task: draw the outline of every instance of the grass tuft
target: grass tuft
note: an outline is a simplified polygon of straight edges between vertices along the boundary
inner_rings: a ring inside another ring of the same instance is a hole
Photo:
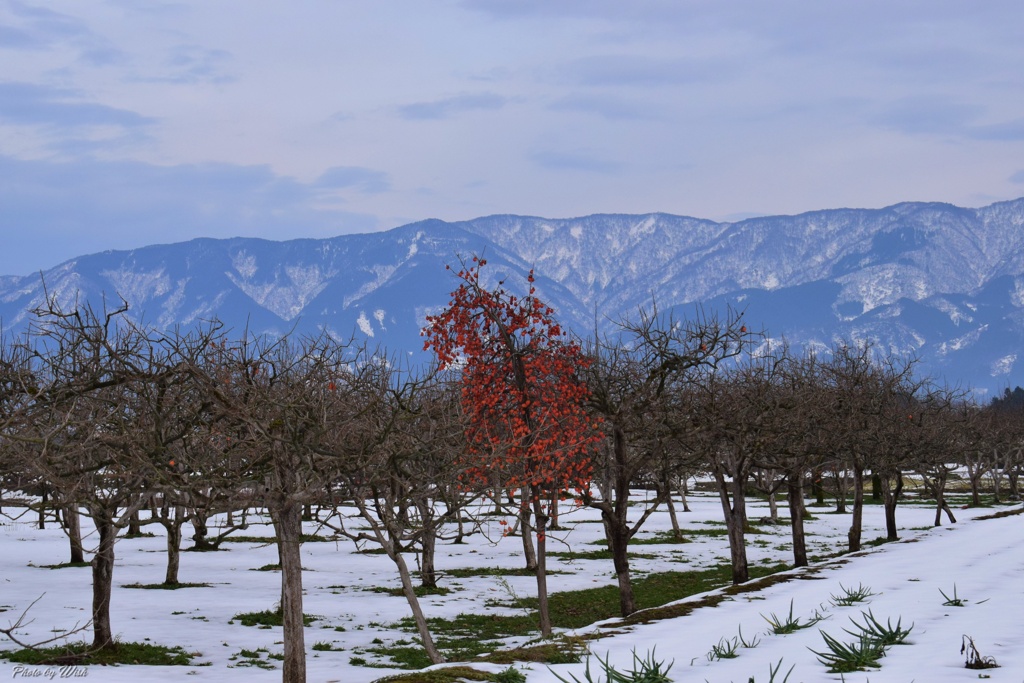
[[[153,584],[143,584],[136,583],[132,584],[126,584],[122,585],[123,588],[136,589],[159,590],[174,590],[188,588],[213,587],[211,583],[179,583],[169,584],[165,583]]]
[[[146,643],[128,642],[114,642],[108,647],[95,651],[89,643],[80,642],[54,647],[0,652],[0,657],[16,663],[35,665],[56,665],[61,666],[82,665],[109,665],[120,664],[137,665],[174,666],[189,665],[195,654],[187,652],[179,646],[170,647]]]
[[[231,622],[238,622],[246,626],[260,626],[264,627],[283,626],[283,612],[278,608],[277,610],[265,610],[260,612],[238,613],[232,617]],[[303,618],[304,625],[308,625],[319,618],[318,617],[304,613]]]

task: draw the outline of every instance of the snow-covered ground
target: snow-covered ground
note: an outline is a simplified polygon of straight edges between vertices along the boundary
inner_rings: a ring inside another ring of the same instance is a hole
[[[769,667],[783,662],[777,681],[793,666],[789,683],[842,680],[838,674],[828,674],[811,649],[825,650],[820,630],[850,642],[845,630],[869,608],[877,619],[914,625],[907,644],[890,648],[877,670],[844,675],[847,682],[897,683],[967,682],[987,677],[1008,683],[1024,682],[1024,516],[975,521],[995,509],[957,510],[959,523],[928,530],[934,511],[921,505],[904,505],[898,512],[902,540],[812,567],[806,578],[778,583],[758,591],[737,594],[712,607],[702,607],[683,617],[615,630],[617,634],[589,642],[591,651],[622,669],[631,669],[633,651],[643,656],[656,647],[656,658],[673,661],[672,680],[723,683],[769,682]],[[280,589],[280,572],[255,570],[277,561],[275,547],[229,542],[227,552],[183,553],[180,580],[214,585],[172,591],[127,589],[126,584],[161,582],[164,570],[163,537],[120,539],[112,609],[112,627],[120,639],[181,646],[199,655],[189,667],[89,667],[89,682],[197,680],[235,682],[280,680],[280,673],[242,665],[241,650],[281,653],[280,628],[262,629],[230,622],[234,614],[275,608]],[[375,660],[362,649],[414,637],[392,626],[410,613],[404,599],[371,589],[399,586],[394,567],[384,555],[357,553],[350,542],[303,545],[305,612],[320,617],[307,628],[308,678],[311,682],[366,683],[399,670],[352,665],[352,656]],[[34,599],[44,595],[32,610],[33,623],[20,633],[31,641],[88,620],[91,592],[88,568],[43,569],[67,560],[67,540],[54,523],[41,532],[27,518],[0,521],[0,622],[13,621]],[[442,545],[437,552],[442,585],[453,589],[446,595],[421,599],[428,618],[483,611],[511,612],[485,603],[534,594],[535,584],[531,576],[444,577],[444,570],[465,567],[522,567],[520,539],[501,538],[499,518],[489,517],[485,534],[474,535],[463,545]],[[716,565],[729,558],[726,537],[692,534],[693,543],[639,546],[637,552],[658,554],[656,559],[635,559],[632,564],[636,574]],[[614,582],[610,560],[552,560],[548,566],[561,572],[548,577],[552,593]],[[842,549],[850,516],[812,507],[816,519],[808,522],[809,554],[822,556]],[[563,515],[562,524],[572,528],[561,535],[574,551],[594,550],[603,533],[594,511],[582,510]],[[750,564],[791,560],[787,525],[748,538]],[[714,529],[722,513],[716,497],[693,496],[690,513],[679,513],[685,529]],[[787,635],[769,635],[764,615],[788,615],[792,603],[794,616],[807,619],[817,611],[828,618],[811,628]],[[745,638],[759,637],[756,648],[740,648],[736,659],[709,661],[711,646],[737,635],[741,626]],[[982,655],[994,657],[1001,667],[980,672],[966,669],[960,649],[963,635],[972,637]],[[861,606],[835,607],[830,598],[842,594],[842,588],[868,587],[876,594]],[[883,535],[881,506],[866,506],[864,540]],[[48,676],[44,666],[23,668],[0,659],[0,677]],[[544,664],[520,665],[530,683],[553,683],[557,679]],[[667,512],[659,512],[649,521],[640,537],[670,528]],[[560,675],[583,677],[583,664],[552,666]],[[966,606],[946,607],[940,590],[951,596],[954,588]],[[256,524],[244,533],[269,537],[269,527]],[[754,501],[749,517],[767,516],[767,508]],[[330,643],[334,651],[312,651],[315,643]],[[477,667],[497,672],[508,667],[477,663]],[[159,525],[144,528],[159,534]]]

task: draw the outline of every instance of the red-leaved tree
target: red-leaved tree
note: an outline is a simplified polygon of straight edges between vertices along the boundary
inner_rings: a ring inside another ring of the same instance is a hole
[[[442,367],[462,366],[462,404],[468,420],[469,474],[475,484],[488,484],[497,470],[508,487],[522,489],[523,535],[536,535],[538,600],[541,635],[551,634],[546,581],[546,529],[550,519],[546,503],[562,489],[590,487],[590,460],[586,455],[601,436],[584,408],[589,391],[577,372],[589,362],[577,345],[565,339],[551,309],[537,297],[532,269],[528,277],[528,294],[520,298],[504,290],[502,281],[492,290],[481,285],[480,272],[486,261],[476,257],[456,275],[460,281],[447,308],[440,315],[427,317],[425,349],[433,349]]]

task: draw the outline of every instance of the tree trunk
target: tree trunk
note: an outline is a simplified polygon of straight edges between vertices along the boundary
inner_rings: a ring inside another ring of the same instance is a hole
[[[879,501],[882,499],[882,481],[880,475],[873,473],[871,478],[872,488],[872,500]]]
[[[811,483],[813,495],[815,496],[815,501],[817,506],[825,506],[825,490],[821,471],[817,469],[811,473],[812,481]]]
[[[850,552],[858,552],[861,548],[862,523],[865,487],[864,486],[864,468],[858,465],[854,465],[853,469],[854,485],[854,493],[851,526],[848,532],[848,548]]]
[[[956,523],[956,519],[953,513],[945,499],[942,495],[937,502],[937,506],[934,526],[941,526],[941,515],[943,511],[945,512],[951,524],[952,523]]]
[[[111,515],[106,510],[94,510],[92,515],[99,537],[99,544],[92,561],[92,574],[93,590],[92,613],[94,640],[93,638],[92,649],[101,649],[109,647],[113,644],[110,615],[110,604],[112,588],[112,580],[115,557],[116,528]]]
[[[549,519],[542,508],[543,493],[539,487],[531,487],[533,495],[534,517],[536,521],[537,537],[536,571],[538,604],[539,626],[542,638],[551,637],[552,629],[549,606],[546,576],[546,533]],[[524,537],[529,535],[528,530],[524,527]]]
[[[887,535],[887,540],[892,541],[898,540],[898,531],[896,523],[896,510],[903,487],[904,483],[902,473],[896,472],[896,486],[891,486],[887,477],[883,479],[883,486],[885,515]]]
[[[776,493],[774,490],[770,490],[767,494],[767,500],[769,505],[770,517],[773,523],[778,523],[778,506]]]
[[[672,527],[673,538],[678,541],[682,540],[682,535],[673,499],[670,492],[666,499],[666,502]]]
[[[692,512],[688,504],[688,477],[684,474],[681,478],[679,486],[679,492],[683,506],[683,512]]]
[[[64,517],[66,529],[69,538],[70,546],[70,562],[79,564],[84,563],[84,549],[82,541],[80,515],[77,506],[72,504],[64,507]]]
[[[192,523],[194,531],[193,540],[195,549],[203,551],[215,548],[207,539],[208,535],[207,518],[206,512],[196,509],[192,515]]]
[[[520,506],[519,523],[522,539],[525,561],[525,570],[534,572],[538,570],[538,557],[534,547],[533,540],[531,522],[531,512],[525,501]]]
[[[437,530],[432,518],[428,522],[425,516],[422,531],[422,548],[420,556],[420,585],[424,588],[437,588],[437,583],[435,561],[436,538]]]
[[[985,469],[978,464],[973,462],[968,457],[967,463],[969,482],[971,489],[972,501],[972,505],[976,507],[981,506],[980,487],[980,481]]]
[[[427,622],[415,592],[408,566],[400,552],[395,548],[393,542],[389,548],[385,548],[392,560],[396,565],[399,571],[403,593],[411,609],[418,632],[426,653],[432,664],[444,663],[445,659],[438,650],[430,632]]]
[[[1015,466],[1011,469],[1009,469],[1007,474],[1009,485],[1009,500],[1016,501],[1020,500],[1019,483],[1018,485],[1019,473]]]
[[[141,535],[141,526],[139,512],[137,510],[130,515],[127,535],[130,537],[137,537]]]
[[[605,527],[611,551],[619,589],[620,603],[620,615],[625,618],[637,610],[631,578],[628,556],[629,531],[611,515],[609,511],[602,511],[605,518]]]
[[[792,472],[787,475],[787,484],[788,502],[791,519],[791,524],[794,559],[794,567],[803,567],[808,565],[803,518],[805,509],[803,499],[802,472]]]
[[[848,484],[845,470],[836,467],[833,471],[836,488],[836,513],[843,514],[847,513],[846,504],[846,500],[848,489]]]
[[[977,477],[973,476],[969,476],[969,481],[971,489],[972,500],[972,504],[974,507],[978,507],[982,505],[980,494],[980,477]]]
[[[184,509],[179,505],[174,505],[172,518],[165,518],[163,525],[167,533],[166,544],[168,557],[164,585],[177,585],[179,581],[180,553]]]
[[[732,579],[734,584],[745,583],[749,578],[749,570],[745,546],[745,483],[737,478],[733,480],[730,504],[730,486],[722,472],[716,469],[714,474],[718,488],[729,539],[732,569]]]
[[[459,511],[455,516],[457,527],[457,533],[455,539],[451,542],[454,544],[464,544],[465,528],[463,516]]]
[[[41,531],[45,529],[45,512],[48,499],[48,491],[44,488],[41,495],[41,499],[38,514],[38,527]]]
[[[993,504],[1000,504],[1001,500],[1001,490],[1002,470],[999,465],[998,460],[996,460],[993,465],[990,471],[990,475],[993,485]]]
[[[279,508],[272,510],[272,518],[277,536],[282,572],[281,608],[283,627],[284,657],[282,679],[283,683],[306,683],[306,659],[304,641],[304,634],[301,559],[302,506],[293,502],[287,502]]]

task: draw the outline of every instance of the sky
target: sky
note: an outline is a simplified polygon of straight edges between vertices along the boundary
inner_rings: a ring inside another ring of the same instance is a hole
[[[903,201],[938,201],[976,207],[1024,195],[1024,5],[1017,0],[970,3],[939,0],[832,2],[737,0],[725,4],[687,0],[466,0],[359,2],[346,0],[175,2],[120,0],[0,1],[0,274],[25,275],[82,254],[204,237],[323,237],[388,229],[423,219],[461,220],[502,213],[562,218],[599,213],[670,213],[722,220],[844,207],[875,208]]]

